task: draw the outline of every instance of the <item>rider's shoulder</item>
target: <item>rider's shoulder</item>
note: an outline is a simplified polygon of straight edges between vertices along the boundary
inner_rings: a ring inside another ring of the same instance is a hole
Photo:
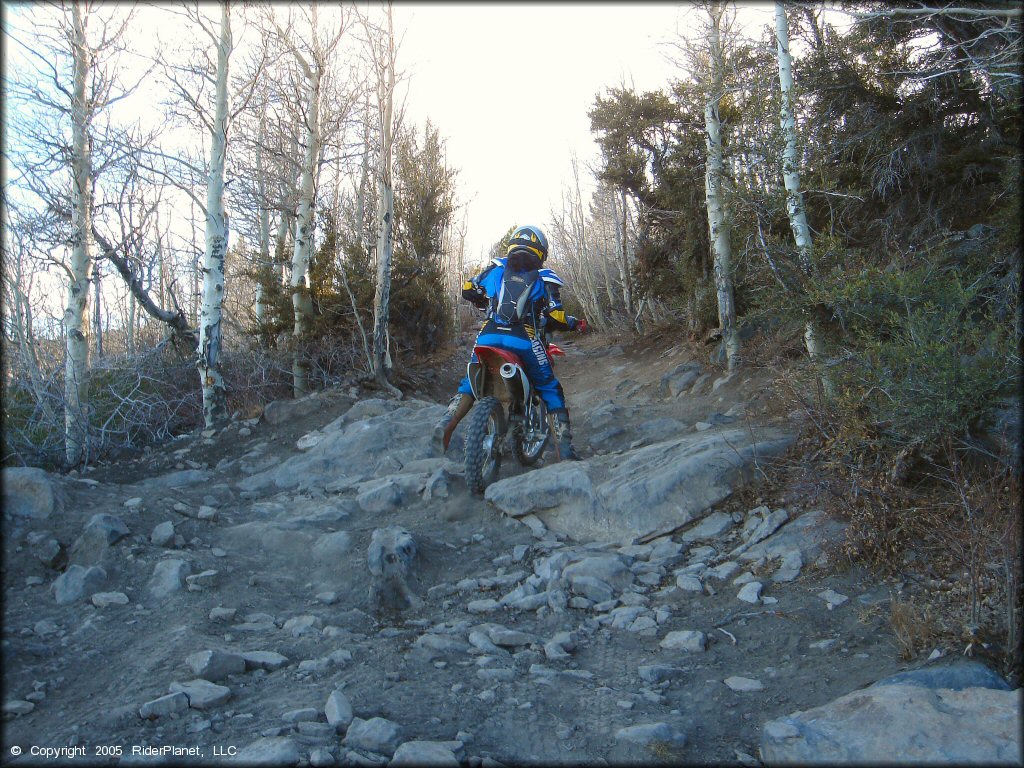
[[[562,285],[564,284],[561,278],[553,270],[546,268],[540,268],[539,273],[543,281],[553,283],[558,285]]]

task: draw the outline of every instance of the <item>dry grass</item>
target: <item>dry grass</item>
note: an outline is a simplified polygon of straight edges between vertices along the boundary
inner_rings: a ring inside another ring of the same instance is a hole
[[[899,659],[910,660],[933,645],[936,638],[936,630],[931,608],[927,605],[918,605],[911,601],[894,599],[891,603],[890,624],[893,630],[899,650]]]

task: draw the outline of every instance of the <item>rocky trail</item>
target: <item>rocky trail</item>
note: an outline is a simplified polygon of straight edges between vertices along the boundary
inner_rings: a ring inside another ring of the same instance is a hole
[[[559,365],[583,462],[556,464],[550,447],[541,466],[524,472],[509,456],[484,499],[470,496],[461,475],[461,426],[447,457],[439,456],[431,434],[465,362],[461,349],[423,390],[395,400],[353,389],[325,391],[300,401],[271,403],[258,419],[236,419],[220,432],[186,435],[143,457],[64,478],[37,470],[5,470],[3,764],[51,763],[54,756],[104,764],[455,765],[808,762],[827,758],[863,762],[890,755],[927,759],[1020,762],[1019,692],[956,649],[939,649],[940,659],[901,661],[889,620],[889,602],[907,585],[883,583],[835,555],[845,526],[826,517],[800,489],[749,483],[793,444],[797,419],[773,400],[770,375],[757,371],[726,377],[681,343],[622,346],[589,337],[563,342],[568,355]]]

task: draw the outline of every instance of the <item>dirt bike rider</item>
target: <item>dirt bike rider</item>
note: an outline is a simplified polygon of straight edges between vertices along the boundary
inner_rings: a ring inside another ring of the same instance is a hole
[[[548,240],[539,228],[527,225],[517,227],[510,236],[505,257],[495,258],[489,266],[463,285],[462,296],[481,309],[488,308],[487,318],[476,340],[476,344],[502,348],[516,354],[522,362],[528,377],[553,417],[560,460],[580,460],[571,443],[570,422],[562,388],[554,373],[545,351],[545,333],[550,330],[587,331],[587,321],[565,314],[560,298],[561,280],[555,272],[542,266],[548,255]],[[449,402],[448,410],[438,427],[443,434],[443,449],[447,449],[452,434],[460,421],[471,409],[475,401],[467,375],[461,380],[457,395]],[[514,317],[509,322],[509,307],[515,307],[520,295],[528,292],[527,302],[518,304],[524,308],[521,319]]]

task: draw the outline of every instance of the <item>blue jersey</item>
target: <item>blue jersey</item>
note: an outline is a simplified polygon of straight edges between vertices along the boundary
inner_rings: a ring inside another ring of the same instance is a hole
[[[565,314],[560,297],[560,289],[563,284],[561,279],[553,270],[542,268],[538,270],[539,279],[532,284],[528,300],[532,308],[531,322],[534,327],[561,330],[573,330],[576,326],[576,318]],[[493,260],[487,268],[463,285],[463,296],[482,309],[489,304],[488,318],[501,322],[494,317],[496,299],[500,295],[508,259],[501,257]]]

